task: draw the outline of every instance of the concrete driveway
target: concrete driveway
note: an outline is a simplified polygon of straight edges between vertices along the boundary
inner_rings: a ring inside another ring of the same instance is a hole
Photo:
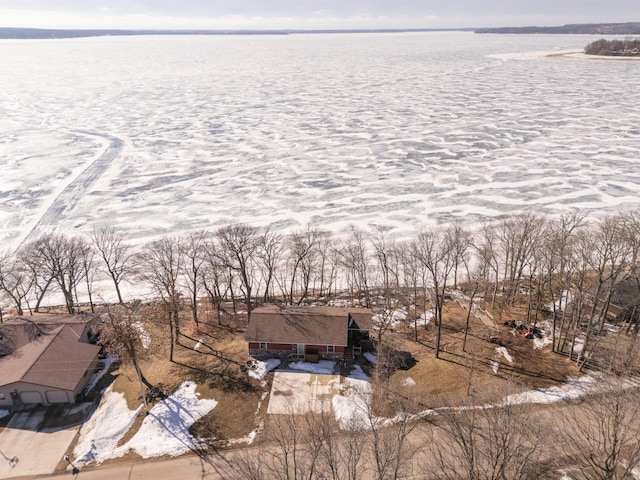
[[[4,430],[0,434],[0,450],[7,458],[17,457],[18,461],[13,468],[7,460],[0,454],[0,479],[32,475],[51,474],[62,459],[79,429],[79,425],[67,428],[55,428],[39,430],[45,419],[46,412],[43,408],[15,413]]]
[[[308,373],[301,371],[275,371],[267,413],[272,414],[303,414],[307,412],[325,412],[331,410],[332,397],[339,392],[341,377],[337,375]]]

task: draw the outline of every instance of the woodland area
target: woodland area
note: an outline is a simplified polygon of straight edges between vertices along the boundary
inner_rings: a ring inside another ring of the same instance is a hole
[[[263,419],[257,447],[233,452],[238,479],[357,479],[443,478],[496,479],[557,478],[629,478],[640,463],[638,387],[628,383],[626,374],[637,375],[638,307],[640,303],[640,211],[593,219],[578,211],[551,218],[527,212],[483,224],[472,232],[459,224],[424,227],[409,238],[396,239],[386,227],[354,228],[342,237],[311,226],[288,235],[243,224],[165,237],[134,247],[113,227],[98,228],[88,236],[48,235],[0,258],[0,280],[6,316],[42,311],[61,297],[68,313],[107,309],[102,334],[106,345],[136,370],[122,379],[138,377],[151,393],[182,369],[195,376],[219,403],[211,418],[193,427],[200,438],[235,438],[219,433],[233,421],[251,425],[262,391],[241,369],[228,367],[230,363],[215,346],[215,333],[198,352],[187,343],[174,362],[174,344],[179,348],[194,330],[238,334],[228,328],[235,318],[244,325],[255,306],[263,303],[356,305],[370,307],[376,316],[378,352],[393,338],[393,312],[405,310],[415,329],[415,341],[427,331],[417,320],[430,311],[430,356],[452,356],[444,347],[451,332],[453,296],[466,314],[467,330],[472,310],[491,312],[494,323],[512,322],[509,312],[518,307],[529,325],[550,325],[552,357],[571,358],[581,368],[595,367],[610,374],[595,378],[590,396],[549,406],[505,401],[519,385],[505,377],[479,374],[481,355],[465,349],[464,317],[457,319],[457,335],[462,341],[469,388],[486,377],[495,382],[477,393],[450,394],[435,409],[425,410],[428,400],[399,394],[389,382],[383,361],[372,367],[372,395],[358,424],[340,429],[330,414],[270,415]],[[144,317],[155,341],[153,352],[144,350],[138,320]],[[104,304],[94,286],[100,281],[102,290],[109,287],[122,306]],[[447,360],[432,360],[443,366],[440,378],[462,367]],[[158,354],[165,358],[169,374],[158,377]],[[193,367],[204,359],[212,363],[199,370]],[[146,390],[128,379],[137,395]],[[155,401],[157,396],[141,394],[145,403]],[[249,409],[238,418],[239,402]],[[221,344],[242,341],[220,337]],[[156,377],[146,381],[142,369]]]
[[[147,302],[155,302],[167,322],[172,340],[178,337],[180,329],[179,311],[187,308],[196,328],[201,320],[197,303],[205,298],[212,307],[210,320],[219,322],[224,314],[250,316],[255,305],[271,302],[291,304],[340,302],[372,308],[378,320],[377,339],[380,344],[391,323],[394,311],[402,307],[414,321],[427,310],[432,311],[437,329],[435,353],[440,354],[444,303],[454,291],[469,303],[469,311],[479,307],[491,311],[496,322],[506,321],[501,312],[518,301],[527,304],[527,322],[534,325],[543,320],[551,322],[552,350],[572,357],[580,366],[610,364],[623,369],[635,346],[640,324],[637,320],[640,303],[640,212],[611,215],[597,220],[576,212],[549,219],[529,212],[483,224],[473,233],[459,224],[425,227],[408,239],[397,240],[385,226],[363,230],[355,227],[343,237],[312,227],[288,234],[237,223],[211,231],[198,231],[179,236],[167,236],[135,248],[129,245],[123,235],[112,227],[97,229],[89,236],[48,235],[0,258],[0,289],[13,314],[37,312],[52,298],[62,298],[69,314],[84,308],[93,310],[99,293],[94,290],[96,280],[109,278],[119,303],[131,302],[145,293]],[[126,291],[132,298],[123,298]]]
[[[640,56],[640,39],[634,38],[629,38],[624,40],[608,40],[602,39],[589,43],[585,48],[585,53],[591,55],[618,56]]]

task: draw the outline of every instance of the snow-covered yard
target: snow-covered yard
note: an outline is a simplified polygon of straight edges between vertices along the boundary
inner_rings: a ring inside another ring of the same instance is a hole
[[[118,446],[119,442],[129,430],[143,406],[135,410],[130,410],[123,395],[110,389],[106,391],[97,409],[92,416],[81,428],[78,442],[74,450],[74,455],[77,464],[82,465],[93,462],[100,463],[107,459],[120,457],[132,450],[144,458],[166,455],[177,456],[200,446],[200,441],[189,434],[189,427],[200,418],[210,412],[218,403],[212,399],[200,399],[196,391],[196,383],[187,381],[183,383],[172,395],[155,405],[146,416],[139,430],[123,445]]]

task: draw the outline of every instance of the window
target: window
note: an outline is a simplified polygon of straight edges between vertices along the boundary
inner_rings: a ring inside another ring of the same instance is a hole
[[[259,349],[262,350],[267,350],[267,342],[260,342],[259,345]]]
[[[327,348],[327,352],[330,353],[334,353],[335,351],[335,346],[333,345],[328,345]]]
[[[0,400],[4,400],[5,398],[5,397],[4,393],[0,393]]]

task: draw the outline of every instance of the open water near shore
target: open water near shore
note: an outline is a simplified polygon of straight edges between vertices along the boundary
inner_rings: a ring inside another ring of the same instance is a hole
[[[108,223],[126,231],[134,241],[200,228],[214,228],[236,220],[286,230],[301,228],[308,222],[338,232],[352,225],[388,224],[401,236],[424,224],[462,219],[469,224],[526,209],[552,214],[575,208],[606,212],[636,208],[640,200],[640,63],[549,57],[541,53],[581,49],[595,37],[560,35],[481,35],[458,33],[319,34],[275,36],[108,37],[60,40],[0,40],[0,237],[4,248],[14,247],[45,232],[89,232],[96,225]]]

